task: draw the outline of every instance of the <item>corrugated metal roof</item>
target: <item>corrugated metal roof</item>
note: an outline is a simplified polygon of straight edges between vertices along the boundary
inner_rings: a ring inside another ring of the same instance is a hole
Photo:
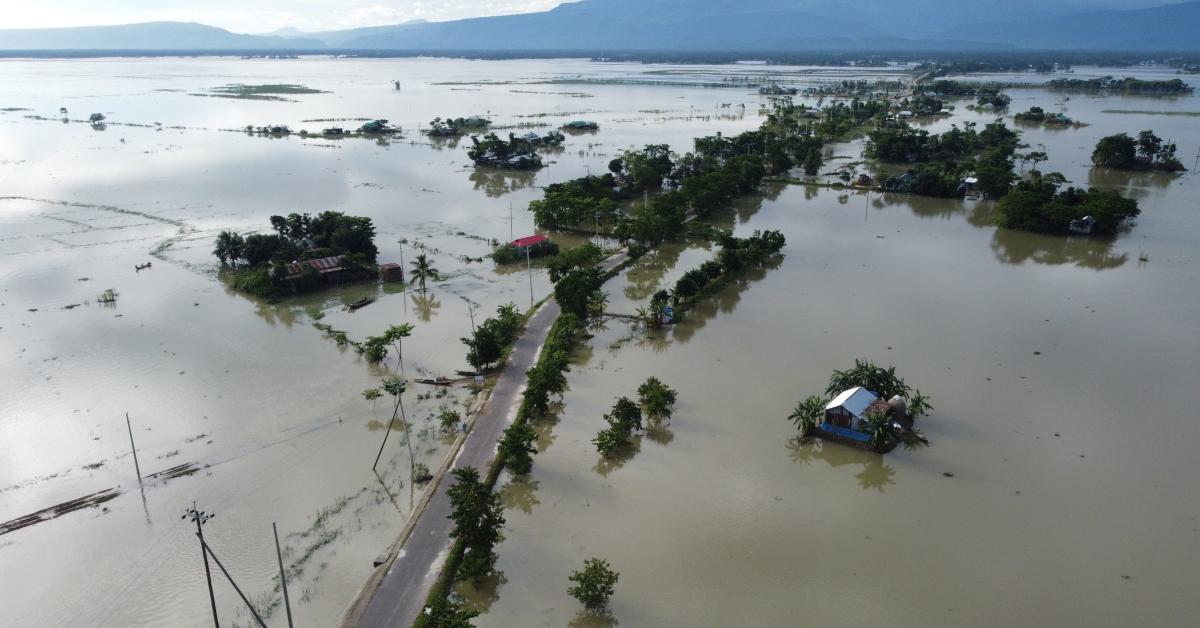
[[[857,418],[861,418],[864,413],[869,406],[878,399],[877,395],[862,387],[855,387],[842,392],[826,405],[826,410],[831,410],[841,407]]]
[[[326,273],[341,270],[346,256],[334,256],[323,258],[290,263],[286,265],[289,277],[301,274],[305,267],[311,267],[320,273]]]
[[[512,244],[517,247],[522,248],[532,246],[547,241],[547,237],[543,235],[532,235],[514,240]]]

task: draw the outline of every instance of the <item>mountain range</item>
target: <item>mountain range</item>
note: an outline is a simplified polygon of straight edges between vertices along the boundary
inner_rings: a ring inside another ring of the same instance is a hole
[[[1200,1],[1167,4],[1154,0],[1128,0],[1118,8],[1102,0],[1019,0],[971,5],[961,0],[580,0],[542,12],[438,22],[415,21],[394,25],[310,33],[285,28],[265,35],[240,34],[196,23],[158,22],[112,26],[0,30],[0,51],[155,51],[224,52],[267,50],[290,51],[579,51],[615,53],[625,51],[757,51],[884,50],[899,51],[979,49],[1200,50]]]

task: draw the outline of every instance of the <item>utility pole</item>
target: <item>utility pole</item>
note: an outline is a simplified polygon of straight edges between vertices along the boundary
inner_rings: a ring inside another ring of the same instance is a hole
[[[529,276],[531,311],[534,305],[534,296],[532,279],[530,247],[525,247],[526,251],[527,259],[527,268]]]
[[[510,242],[514,241],[513,224],[513,213],[512,202],[510,199],[509,204],[509,211],[510,233]]]
[[[212,513],[207,513],[197,510],[195,502],[193,502],[193,507],[185,512],[181,519],[189,519],[196,524],[196,534],[200,540],[207,584],[214,624],[215,628],[219,628],[219,623],[212,584],[210,567],[208,560],[208,554],[204,540],[201,526],[216,515]]]
[[[289,628],[293,628],[293,622],[286,580],[286,576],[283,564],[276,523],[273,521],[272,525],[280,572],[281,587],[286,611]]]
[[[126,413],[127,429],[129,434],[131,445],[131,449],[139,482],[140,486],[142,483],[142,477],[140,473],[140,466],[138,462],[130,420],[128,412]]]

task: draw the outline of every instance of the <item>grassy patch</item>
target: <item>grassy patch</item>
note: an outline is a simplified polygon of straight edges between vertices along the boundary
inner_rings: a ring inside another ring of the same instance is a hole
[[[324,91],[297,84],[265,84],[257,85],[235,84],[230,84],[222,86],[211,88],[208,93],[194,93],[190,95],[196,96],[273,101],[290,101],[283,95],[296,95],[328,93]]]

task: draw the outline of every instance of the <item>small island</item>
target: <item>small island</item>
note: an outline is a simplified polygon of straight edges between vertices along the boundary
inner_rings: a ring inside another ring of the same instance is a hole
[[[1154,95],[1180,95],[1192,93],[1193,88],[1180,79],[1154,80],[1144,80],[1127,77],[1119,80],[1109,75],[1100,78],[1086,79],[1069,79],[1065,78],[1051,80],[1046,85],[1050,89],[1089,91],[1107,91],[1133,94]]]
[[[494,133],[489,133],[481,139],[477,136],[472,136],[472,146],[468,150],[468,156],[476,165],[507,169],[522,170],[538,169],[544,165],[541,158],[535,151],[536,147],[561,145],[566,138],[560,133],[554,131],[543,137],[531,132],[519,138],[510,132],[507,140],[501,139]]]
[[[928,414],[932,407],[927,396],[911,388],[895,374],[895,367],[882,368],[867,360],[856,360],[853,368],[846,370],[834,370],[825,393],[831,397],[811,396],[798,404],[788,418],[798,427],[801,441],[815,437],[878,453],[890,452],[901,443],[916,445],[928,443],[926,437],[914,427],[915,418]]]
[[[1086,190],[1073,187],[1060,191],[1060,187],[1066,183],[1065,176],[1055,172],[1044,174],[1034,169],[1028,178],[1017,183],[1011,191],[996,204],[997,222],[1000,227],[1058,235],[1078,234],[1112,236],[1127,221],[1141,214],[1136,200],[1125,198],[1115,191],[1092,188]]]
[[[1018,113],[1014,115],[1014,120],[1021,123],[1043,124],[1049,126],[1059,126],[1063,127],[1072,126],[1076,127],[1085,126],[1081,123],[1074,120],[1062,113],[1048,113],[1042,107],[1033,106],[1027,111]]]
[[[286,216],[271,216],[270,223],[275,233],[242,235],[228,230],[218,233],[213,252],[221,264],[221,276],[236,290],[264,298],[278,298],[286,295],[313,291],[328,286],[375,277],[377,249],[374,243],[375,229],[370,218],[345,215],[340,212],[326,211],[315,216],[293,213]]]
[[[599,130],[599,124],[593,121],[576,120],[562,125],[561,130],[569,132],[591,132]]]
[[[444,119],[437,117],[430,122],[430,128],[427,134],[432,137],[455,137],[466,134],[486,131],[492,124],[491,120],[478,116],[472,116],[465,118],[448,118]]]
[[[1135,138],[1123,133],[1105,137],[1098,142],[1092,154],[1092,161],[1095,166],[1112,168],[1118,170],[1139,171],[1181,172],[1187,170],[1176,156],[1177,145],[1171,142],[1165,142],[1151,130],[1143,130]]]

